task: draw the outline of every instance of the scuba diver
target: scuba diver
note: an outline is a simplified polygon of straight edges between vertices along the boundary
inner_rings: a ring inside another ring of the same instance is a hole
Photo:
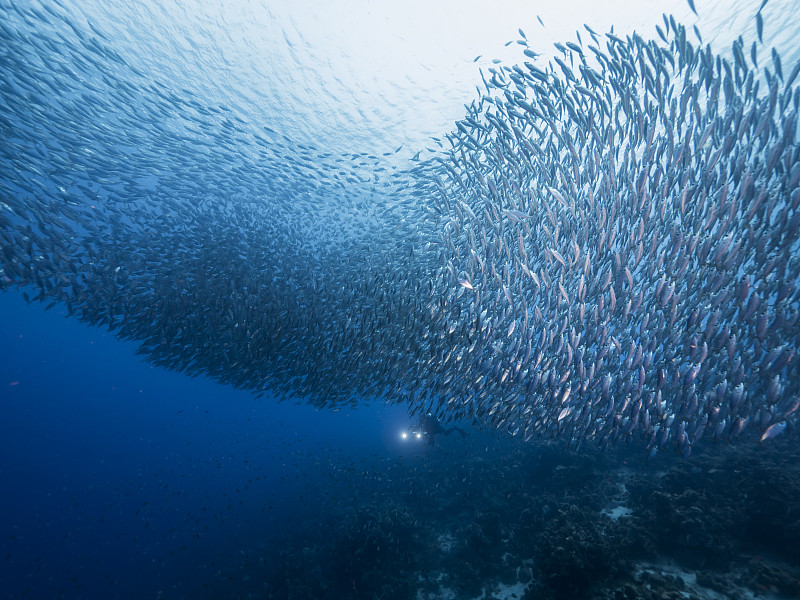
[[[454,432],[460,433],[462,437],[466,437],[466,432],[461,427],[444,428],[436,417],[435,418],[430,412],[421,416],[419,422],[411,427],[411,434],[417,438],[425,437],[429,445],[433,445],[434,441],[434,436],[438,434],[447,435]]]

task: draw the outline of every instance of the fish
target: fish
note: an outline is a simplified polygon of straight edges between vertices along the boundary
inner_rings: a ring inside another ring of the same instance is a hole
[[[0,151],[0,290],[21,289],[30,302],[61,303],[71,317],[137,343],[139,353],[156,366],[332,410],[363,401],[405,402],[413,413],[440,415],[444,422],[464,419],[523,438],[564,439],[570,446],[639,444],[651,459],[671,453],[686,459],[702,444],[722,440],[769,440],[795,428],[800,395],[800,151],[797,140],[800,62],[785,77],[780,54],[773,49],[771,70],[758,69],[755,44],[747,58],[741,39],[730,53],[692,47],[684,26],[669,18],[651,35],[591,34],[593,44],[558,42],[559,56],[549,60],[519,44],[519,64],[496,63],[480,73],[475,96],[455,125],[402,161],[398,142],[373,152],[333,150],[319,140],[299,141],[277,123],[258,124],[241,109],[179,86],[144,68],[105,37],[64,15],[58,18],[76,35],[65,40],[30,13],[10,5],[4,14],[3,122],[8,142]],[[756,14],[759,41],[764,21]]]
[[[786,428],[786,421],[780,421],[773,424],[766,429],[762,435],[760,439],[760,444],[766,441],[774,438],[778,436],[784,432]]]
[[[756,23],[758,39],[760,43],[763,43],[763,18],[760,9],[756,14]]]
[[[575,444],[591,438],[606,446],[621,439],[658,440],[649,451],[674,449],[686,459],[702,434],[692,439],[678,428],[737,439],[748,435],[765,404],[787,406],[799,392],[794,358],[800,339],[777,316],[788,310],[787,299],[797,300],[796,283],[784,287],[777,281],[754,291],[749,276],[738,286],[735,278],[745,264],[754,265],[746,274],[767,277],[781,261],[781,278],[797,283],[800,272],[797,263],[788,268],[791,249],[800,250],[797,230],[781,225],[778,230],[760,229],[779,200],[766,191],[767,181],[783,186],[800,203],[800,191],[790,169],[774,174],[775,165],[789,157],[783,138],[796,145],[796,123],[787,102],[780,114],[770,117],[768,107],[778,108],[775,82],[760,96],[734,77],[726,58],[690,56],[662,30],[655,41],[607,35],[613,55],[600,53],[601,63],[616,66],[599,79],[583,79],[587,93],[581,93],[568,65],[570,53],[579,54],[580,47],[572,43],[555,46],[566,56],[545,69],[549,77],[523,81],[525,101],[506,95],[498,84],[491,118],[482,119],[506,149],[503,162],[481,160],[482,151],[453,138],[460,151],[451,156],[450,170],[463,173],[459,178],[514,182],[521,190],[532,181],[530,195],[517,199],[514,209],[526,213],[526,230],[517,245],[493,222],[502,209],[502,194],[493,195],[498,206],[482,213],[499,241],[481,256],[485,268],[498,273],[508,261],[524,265],[502,277],[487,278],[487,297],[497,299],[488,310],[515,316],[520,295],[538,316],[528,327],[541,340],[542,365],[556,366],[556,376],[535,377],[533,386],[520,383],[526,406],[545,409],[561,382],[574,390],[550,419],[510,423],[504,415],[502,427],[533,434],[557,431]],[[721,89],[727,103],[741,102],[753,115],[733,137],[715,135]],[[653,69],[671,78],[684,106],[679,113],[659,96],[647,73],[625,57],[649,55]],[[734,146],[764,137],[759,145],[771,149],[757,184],[753,179],[756,154],[736,152]],[[592,391],[610,399],[617,393],[634,393],[633,401],[592,410]],[[584,333],[576,344],[559,342],[552,334],[575,320]],[[519,397],[505,380],[491,395],[512,410]],[[784,81],[779,53],[772,51],[776,80],[795,83],[799,66]],[[774,235],[785,239],[781,257],[764,252]],[[598,342],[608,325],[617,331],[611,351]],[[704,106],[695,95],[706,80],[716,82]],[[632,79],[644,86],[644,102],[626,93]],[[580,256],[593,256],[591,273],[574,268]],[[622,433],[608,415],[616,410],[629,424]],[[614,109],[626,112],[625,125],[607,120]],[[469,416],[488,425],[497,421],[478,410]],[[677,40],[685,40],[685,27],[668,23]],[[479,204],[483,194],[466,190],[468,205]],[[511,160],[522,149],[534,159],[528,164]],[[587,415],[586,424],[565,422],[572,413]],[[783,312],[763,303],[768,296],[784,306]],[[465,193],[440,173],[453,195]],[[539,116],[526,107],[538,104],[549,108]],[[582,367],[574,372],[568,367],[579,354]],[[544,285],[534,286],[528,273],[537,273]],[[500,345],[493,351],[497,361],[508,352]],[[583,203],[583,190],[591,190],[592,203]],[[592,385],[581,380],[588,369],[593,375]],[[728,379],[736,384],[704,390]],[[739,68],[751,68],[739,51]],[[712,392],[713,403],[695,401]],[[593,122],[599,122],[606,135],[598,135]],[[724,160],[722,148],[738,157]],[[520,247],[517,257],[502,251]],[[631,149],[643,149],[634,162]],[[776,377],[778,382],[767,389],[766,382]],[[715,350],[727,348],[724,360]],[[580,110],[569,104],[579,97]],[[696,398],[682,408],[683,398]],[[585,123],[576,115],[592,115]],[[505,291],[515,289],[514,302]],[[644,409],[649,419],[637,419]],[[613,148],[629,148],[624,155]],[[660,122],[661,133],[650,123]]]

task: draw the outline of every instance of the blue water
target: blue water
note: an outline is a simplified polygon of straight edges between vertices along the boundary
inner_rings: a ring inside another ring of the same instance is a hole
[[[0,490],[0,590],[0,597],[56,598],[147,597],[194,597],[225,580],[215,572],[240,568],[243,555],[255,563],[272,557],[294,530],[294,523],[325,510],[317,496],[323,487],[333,500],[347,493],[353,479],[341,476],[345,469],[376,470],[382,460],[402,452],[396,437],[408,420],[403,408],[378,406],[332,412],[253,396],[200,378],[195,379],[150,366],[134,353],[135,344],[118,342],[111,335],[67,319],[60,308],[45,312],[40,305],[27,306],[19,293],[0,294],[2,357],[0,364]]]
[[[0,598],[459,598],[518,598],[539,596],[545,580],[567,598],[614,573],[614,585],[725,598],[725,586],[781,597],[800,597],[797,513],[800,490],[795,430],[765,446],[709,443],[685,463],[673,455],[646,464],[641,448],[571,449],[547,439],[527,443],[460,423],[467,436],[445,435],[430,445],[400,438],[412,421],[403,405],[369,404],[322,410],[154,367],[136,353],[137,345],[71,318],[62,304],[26,303],[20,290],[8,289],[0,298]],[[760,2],[697,2],[700,17],[695,19],[685,2],[629,2],[613,9],[509,2],[505,11],[488,2],[444,7],[426,1],[383,8],[356,2],[251,4],[233,9],[226,3],[24,3],[37,10],[68,15],[81,36],[56,19],[51,30],[15,17],[18,51],[31,51],[30,72],[12,74],[0,61],[0,77],[44,86],[78,82],[71,93],[33,96],[12,118],[28,138],[15,141],[26,174],[2,172],[3,193],[23,189],[108,202],[110,209],[201,197],[210,203],[262,196],[297,213],[280,213],[322,253],[383,224],[361,206],[394,202],[414,155],[429,156],[475,96],[479,67],[519,61],[519,47],[503,45],[522,27],[546,58],[554,40],[568,40],[585,21],[599,31],[648,31],[667,10],[724,49],[741,32],[748,46],[755,37],[754,16]],[[785,72],[796,61],[794,3],[771,1],[764,10],[765,44],[782,48]],[[91,48],[90,38],[125,57],[129,71]],[[73,79],[71,70],[88,55],[100,61]],[[63,44],[51,52],[34,33]],[[0,18],[17,13],[0,1]],[[237,127],[221,126],[222,113]],[[76,133],[72,117],[84,117]],[[691,587],[701,575],[703,590]]]
[[[800,473],[795,438],[786,436],[767,446],[722,443],[699,449],[689,463],[667,455],[648,465],[640,446],[601,452],[591,446],[576,452],[543,439],[530,443],[462,425],[468,435],[440,437],[433,446],[399,438],[410,422],[404,407],[377,405],[335,411],[261,398],[200,378],[193,379],[148,365],[135,354],[135,346],[65,316],[63,308],[26,303],[18,292],[0,294],[2,359],[0,374],[0,598],[271,598],[522,599],[557,590],[556,598],[582,597],[592,589],[658,589],[700,597],[732,597],[749,589],[776,598],[792,598],[800,587],[796,518]]]

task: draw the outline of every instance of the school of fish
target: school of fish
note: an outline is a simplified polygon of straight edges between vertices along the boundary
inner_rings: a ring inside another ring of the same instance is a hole
[[[63,10],[2,5],[4,46],[0,70],[0,289],[20,287],[31,301],[63,302],[73,316],[141,343],[140,352],[155,364],[263,393],[273,393],[331,407],[376,399],[408,402],[412,412],[431,411],[445,419],[468,419],[524,437],[559,437],[576,446],[591,439],[604,446],[633,440],[644,444],[651,456],[664,449],[688,457],[699,439],[724,440],[747,435],[764,443],[796,425],[800,391],[800,148],[797,131],[800,62],[785,71],[777,51],[736,40],[730,59],[688,39],[685,27],[665,15],[654,39],[597,33],[585,25],[585,39],[558,45],[556,58],[543,65],[521,29],[522,65],[490,67],[477,97],[435,154],[402,171],[385,174],[380,157],[363,153],[341,156],[293,142],[270,128],[255,128],[230,108],[201,100],[135,68],[95,29],[74,23]]]

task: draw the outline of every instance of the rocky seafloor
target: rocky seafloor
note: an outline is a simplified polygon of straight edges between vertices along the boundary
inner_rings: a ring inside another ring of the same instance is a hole
[[[574,453],[557,444],[523,443],[476,433],[467,440],[443,439],[420,456],[380,459],[336,471],[327,482],[317,480],[318,512],[303,521],[293,539],[249,571],[247,589],[226,589],[234,596],[251,598],[417,600],[563,599],[576,598],[626,600],[800,598],[800,463],[795,439],[791,434],[760,447],[756,441],[709,444],[688,461],[666,455],[646,464],[641,448],[621,448],[606,453],[591,447]]]

